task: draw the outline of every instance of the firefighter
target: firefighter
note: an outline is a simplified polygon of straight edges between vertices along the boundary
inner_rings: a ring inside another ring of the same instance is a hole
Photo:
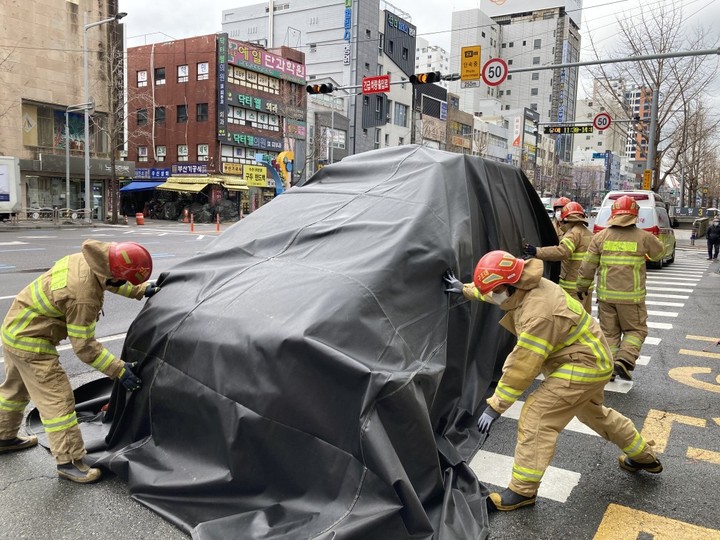
[[[501,378],[478,421],[478,429],[483,433],[488,433],[494,421],[514,403],[533,382],[540,372],[544,375],[543,382],[527,397],[518,422],[518,435],[511,480],[507,489],[489,494],[491,509],[507,511],[534,504],[543,475],[552,460],[560,431],[575,417],[607,440],[620,447],[619,466],[626,471],[659,473],[663,470],[649,443],[640,435],[630,420],[614,410],[603,406],[603,390],[613,370],[611,354],[598,323],[583,309],[582,305],[556,284],[542,277],[543,263],[537,259],[522,260],[504,251],[490,251],[481,258],[475,269],[473,283],[463,284],[448,272],[445,277],[448,292],[461,293],[468,299],[490,302],[507,312],[499,324],[518,337],[516,345],[504,362]]]
[[[607,228],[595,234],[580,268],[577,283],[577,291],[580,296],[589,295],[589,289],[593,283],[596,271],[600,267],[596,294],[598,302],[598,316],[600,324],[614,358],[614,370],[616,375],[626,380],[632,380],[632,372],[647,334],[646,285],[646,260],[657,260],[663,256],[664,247],[661,241],[652,234],[636,227],[639,207],[632,197],[622,196],[613,203]]]
[[[89,467],[82,458],[86,453],[76,414],[73,392],[67,376],[60,363],[56,346],[64,338],[68,337],[76,356],[110,378],[119,380],[126,389],[133,391],[140,387],[141,381],[133,371],[134,366],[116,357],[94,338],[96,323],[102,310],[105,290],[137,300],[156,294],[160,287],[147,281],[152,271],[152,258],[143,246],[133,242],[109,243],[86,239],[80,252],[63,258],[19,293],[13,302],[2,324],[2,339],[5,363],[5,379],[0,388],[0,453],[22,450],[37,445],[37,437],[18,435],[25,408],[31,399],[37,406],[57,468],[57,476],[79,483],[89,483],[98,480],[102,474],[99,469]]]
[[[560,197],[553,202],[553,208],[554,214],[552,220],[551,220],[556,234],[558,238],[562,238],[563,234],[564,234],[561,228],[561,214],[562,210],[568,203],[572,202],[570,198],[564,197]]]
[[[563,234],[558,246],[537,247],[525,243],[524,253],[542,260],[553,261],[562,261],[559,285],[572,296],[578,300],[576,281],[579,268],[582,262],[593,235],[587,227],[587,218],[583,208],[578,202],[570,202],[562,208],[560,219]],[[592,295],[587,293],[581,301],[585,310],[590,314]]]

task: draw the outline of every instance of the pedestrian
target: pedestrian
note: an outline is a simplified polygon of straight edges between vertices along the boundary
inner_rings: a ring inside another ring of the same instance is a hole
[[[530,244],[524,244],[524,252],[528,255],[546,261],[562,261],[559,284],[571,296],[581,301],[585,310],[590,314],[592,294],[585,295],[583,299],[578,297],[576,281],[579,269],[593,235],[587,227],[587,218],[583,207],[578,202],[570,202],[563,207],[560,218],[560,226],[563,234],[557,246],[536,247]]]
[[[475,268],[473,283],[464,284],[448,272],[445,277],[447,292],[461,293],[468,299],[490,302],[506,312],[499,324],[518,337],[515,346],[505,360],[501,378],[478,421],[478,429],[486,435],[495,420],[512,406],[531,385],[541,372],[544,376],[542,382],[527,398],[522,408],[518,423],[518,435],[511,480],[507,489],[489,494],[491,509],[507,511],[534,504],[542,478],[554,455],[558,435],[574,417],[620,448],[619,466],[626,471],[659,473],[663,470],[649,443],[640,435],[630,419],[603,405],[604,387],[613,370],[611,353],[599,325],[583,308],[578,301],[568,295],[556,284],[542,277],[544,264],[538,259],[523,260],[499,249],[485,254]]]
[[[62,258],[18,294],[10,307],[2,326],[2,337],[5,365],[5,379],[0,388],[0,454],[36,446],[38,437],[18,435],[24,411],[31,399],[36,405],[48,438],[50,449],[56,461],[58,476],[79,483],[89,483],[100,479],[101,470],[87,466],[83,459],[86,452],[75,411],[74,395],[67,376],[60,363],[56,345],[67,336],[78,358],[111,378],[117,379],[130,391],[140,388],[141,380],[133,373],[134,366],[115,357],[95,337],[95,327],[101,313],[105,291],[140,300],[156,293],[160,288],[147,281],[152,271],[152,258],[143,246],[133,242],[109,243],[86,239],[80,252]]]
[[[708,260],[718,260],[718,252],[720,249],[720,216],[715,216],[707,230],[706,235],[707,238]]]
[[[551,220],[556,234],[558,238],[562,238],[563,234],[560,222],[561,222],[561,213],[564,206],[573,201],[566,197],[560,197],[552,203],[554,214]]]
[[[633,197],[622,196],[613,203],[607,228],[595,234],[580,268],[577,284],[578,295],[588,295],[599,266],[599,276],[596,294],[598,302],[598,318],[613,355],[615,375],[627,380],[632,380],[632,372],[647,334],[646,283],[646,260],[658,260],[663,256],[664,247],[661,241],[651,233],[636,227],[639,206]]]

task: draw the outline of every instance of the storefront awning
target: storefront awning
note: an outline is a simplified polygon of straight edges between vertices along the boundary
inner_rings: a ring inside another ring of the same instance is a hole
[[[157,186],[157,189],[164,190],[184,192],[188,192],[197,193],[207,186],[207,182],[205,183],[181,183],[170,181],[169,181]]]
[[[163,181],[132,181],[131,183],[125,186],[120,189],[121,192],[150,190],[154,189],[163,183]]]

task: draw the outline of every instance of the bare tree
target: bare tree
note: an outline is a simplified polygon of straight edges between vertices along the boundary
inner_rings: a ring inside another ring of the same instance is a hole
[[[593,74],[607,90],[605,96],[615,100],[624,110],[628,121],[637,120],[623,94],[613,87],[612,81],[619,79],[627,81],[636,88],[647,89],[649,93],[658,93],[658,112],[654,140],[655,161],[651,166],[655,173],[652,189],[658,191],[670,175],[675,175],[679,168],[679,158],[686,124],[690,119],[688,104],[706,95],[718,71],[717,59],[706,56],[691,56],[679,58],[665,58],[599,66],[593,70]],[[640,56],[709,49],[716,46],[709,37],[708,30],[700,26],[689,32],[683,16],[682,2],[675,0],[659,8],[641,3],[637,14],[631,18],[617,18],[617,45],[616,54],[621,57]],[[650,118],[642,118],[636,126],[644,135],[646,142],[650,139]]]

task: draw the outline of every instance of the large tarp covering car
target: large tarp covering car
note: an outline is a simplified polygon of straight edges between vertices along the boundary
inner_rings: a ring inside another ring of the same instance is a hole
[[[410,145],[355,155],[324,169],[228,229],[202,252],[160,275],[161,292],[149,300],[128,331],[122,358],[137,363],[144,388],[130,395],[115,385],[106,419],[106,447],[90,456],[127,481],[133,497],[199,539],[256,538],[386,539],[417,538],[485,538],[488,533],[486,490],[467,465],[481,441],[474,423],[514,339],[497,325],[501,310],[445,293],[442,275],[449,267],[464,281],[471,281],[475,262],[487,251],[501,248],[520,255],[523,242],[542,246],[558,242],[542,203],[520,169],[479,158]]]

